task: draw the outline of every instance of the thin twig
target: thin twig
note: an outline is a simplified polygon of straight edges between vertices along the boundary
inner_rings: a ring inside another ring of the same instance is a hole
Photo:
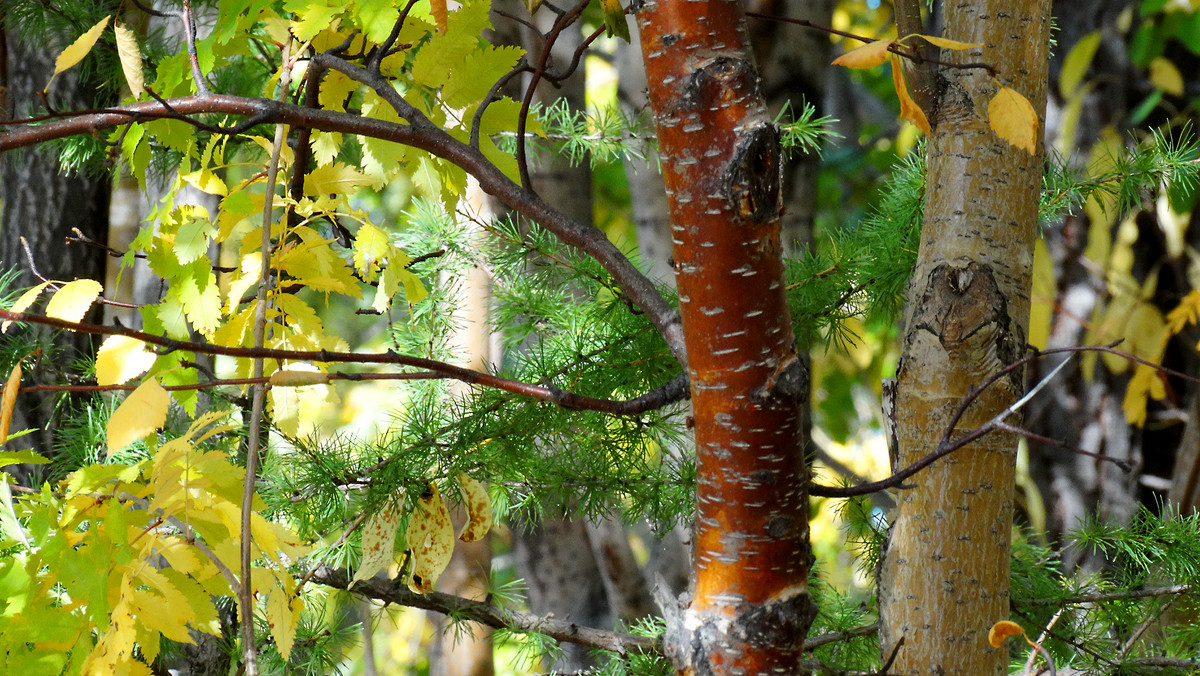
[[[182,0],[182,17],[185,43],[191,67],[193,81],[199,95],[206,95],[210,92],[200,66],[196,45],[197,33],[190,0]]]

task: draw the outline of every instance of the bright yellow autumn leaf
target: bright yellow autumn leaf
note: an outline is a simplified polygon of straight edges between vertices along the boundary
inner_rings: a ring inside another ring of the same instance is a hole
[[[0,395],[0,447],[7,441],[11,423],[12,415],[22,375],[21,364],[17,363],[12,369]]]
[[[344,194],[352,192],[357,188],[373,186],[378,180],[343,163],[320,165],[306,176],[304,182],[304,194],[311,196],[323,196],[331,194]]]
[[[321,384],[327,384],[329,380],[328,374],[318,371],[285,370],[278,370],[270,376],[269,381],[270,385],[274,387],[298,387]]]
[[[97,353],[96,361],[97,383],[102,386],[120,384],[124,383],[146,372],[154,363],[157,357],[142,341],[126,336],[114,335],[105,339]]]
[[[844,66],[849,68],[862,69],[876,67],[884,63],[888,55],[888,48],[893,44],[893,40],[875,40],[845,53],[833,61],[832,65]]]
[[[1146,420],[1148,399],[1152,397],[1156,400],[1160,400],[1166,397],[1166,390],[1159,372],[1153,368],[1144,364],[1138,364],[1128,384],[1122,406],[1123,411],[1129,424],[1136,426],[1142,426]]]
[[[46,281],[24,292],[9,309],[10,312],[18,313],[23,312],[35,301],[42,291],[49,285]],[[0,332],[6,332],[12,321],[5,321],[0,326]]]
[[[930,35],[919,34],[915,37],[919,37],[942,49],[963,50],[984,47],[983,43],[968,43]]]
[[[46,308],[46,315],[52,317],[71,322],[79,322],[90,308],[102,290],[101,284],[93,280],[87,279],[80,279],[68,283],[63,286],[53,295]]]
[[[55,69],[50,81],[46,84],[45,91],[48,91],[54,77],[79,63],[90,51],[103,32],[112,15],[105,17],[82,35],[73,43],[60,53],[55,62]]]
[[[891,58],[892,71],[894,86],[900,102],[901,108],[900,119],[911,123],[927,135],[930,134],[931,130],[926,115],[916,102],[912,99],[908,91],[900,58],[893,54]]]
[[[140,99],[145,90],[144,83],[144,75],[141,51],[135,34],[127,28],[119,23],[114,22],[114,28],[118,55],[126,81],[135,99]]]
[[[460,541],[469,542],[477,541],[486,535],[492,526],[493,515],[491,502],[486,487],[480,482],[465,473],[460,473],[458,477],[459,484],[467,507],[469,519],[459,536]]]
[[[1014,146],[1024,150],[1035,155],[1037,142],[1038,120],[1036,112],[1031,104],[1023,95],[1008,87],[1001,87],[989,102],[988,109],[989,124],[998,136]]]
[[[991,628],[988,636],[989,644],[994,648],[999,648],[1006,640],[1009,636],[1024,635],[1024,630],[1019,624],[1005,620],[995,623]]]
[[[423,594],[430,592],[451,558],[454,544],[454,531],[446,504],[435,485],[430,484],[427,490],[420,498],[411,516],[407,532],[407,543],[413,557],[412,577],[408,585],[413,592]]]
[[[296,596],[293,590],[286,588],[293,586],[289,584],[285,587],[278,585],[272,588],[266,603],[266,614],[271,635],[275,641],[279,654],[284,658],[285,662],[289,660],[303,606],[303,599]]]
[[[358,568],[352,581],[367,580],[384,570],[394,561],[394,543],[404,503],[405,492],[403,488],[394,493],[379,510],[367,519],[362,532],[362,557]]]
[[[143,383],[128,396],[110,417],[107,428],[108,455],[125,447],[153,432],[165,424],[171,395],[152,377]]]

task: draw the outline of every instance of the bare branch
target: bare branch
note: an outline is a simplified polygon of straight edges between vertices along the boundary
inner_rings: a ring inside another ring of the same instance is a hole
[[[661,654],[661,645],[646,637],[582,626],[550,616],[542,616],[498,607],[490,603],[471,600],[438,592],[418,594],[393,581],[376,579],[355,583],[351,589],[350,578],[346,571],[322,565],[312,576],[312,581],[383,602],[434,611],[473,621],[490,627],[507,629],[520,632],[540,633],[562,642],[574,643],[589,648],[604,650],[624,655],[631,652]]]

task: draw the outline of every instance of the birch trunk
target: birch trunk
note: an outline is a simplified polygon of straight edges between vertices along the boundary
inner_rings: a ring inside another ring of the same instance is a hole
[[[1027,329],[1032,260],[1042,168],[1042,152],[1032,155],[999,139],[988,126],[987,105],[998,84],[984,69],[939,68],[926,73],[930,87],[926,108],[933,130],[929,143],[924,229],[906,311],[903,350],[896,381],[896,465],[904,467],[932,452],[960,402],[974,386],[1022,354]],[[1009,618],[1010,543],[1016,439],[995,433],[937,462],[911,479],[913,488],[901,491],[880,577],[881,644],[885,660],[903,640],[890,674],[998,675],[1006,672],[1007,650],[990,648],[987,638],[992,623]],[[1048,56],[1049,0],[975,0],[945,6],[945,38],[986,45],[982,49],[942,53],[942,59],[963,63],[984,61],[997,69],[999,82],[1024,94],[1038,111],[1044,111]],[[981,396],[958,425],[960,432],[976,428],[1009,406],[1024,386],[1018,379],[999,382]]]
[[[807,398],[808,375],[796,351],[783,289],[780,235],[780,161],[778,135],[764,104],[748,43],[740,2],[726,0],[650,0],[636,9],[652,110],[657,130],[670,214],[674,265],[688,357],[698,469],[693,592],[690,600],[661,599],[667,622],[666,649],[681,674],[742,674],[799,673],[802,642],[815,613],[806,585],[812,557],[808,539],[806,469],[803,456],[801,403]]]

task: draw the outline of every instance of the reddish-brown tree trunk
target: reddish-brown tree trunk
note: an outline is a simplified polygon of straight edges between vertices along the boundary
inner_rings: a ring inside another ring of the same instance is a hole
[[[698,467],[693,596],[682,608],[666,601],[668,651],[681,674],[736,674],[799,673],[803,639],[815,613],[806,585],[812,558],[808,540],[807,469],[803,459],[801,402],[807,397],[807,373],[797,354],[785,299],[780,252],[780,153],[777,130],[766,111],[751,57],[740,3],[729,0],[650,0],[637,13],[670,210],[674,265],[688,356]]]

